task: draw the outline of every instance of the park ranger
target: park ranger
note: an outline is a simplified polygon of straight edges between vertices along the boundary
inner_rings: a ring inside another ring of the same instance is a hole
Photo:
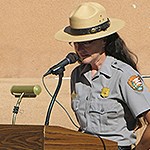
[[[75,113],[80,126],[80,130],[95,135],[114,141],[118,142],[118,150],[131,150],[136,142],[135,128],[140,125],[139,118],[143,116],[147,126],[138,144],[133,148],[137,150],[148,150],[150,146],[150,94],[137,68],[136,61],[136,56],[128,48],[117,32],[125,25],[123,20],[108,17],[105,8],[101,5],[94,2],[87,2],[80,5],[72,11],[70,17],[69,16],[70,25],[57,32],[55,36],[57,40],[67,42],[73,45],[76,52],[80,59],[79,64],[73,71],[71,75],[71,88],[72,108]]]

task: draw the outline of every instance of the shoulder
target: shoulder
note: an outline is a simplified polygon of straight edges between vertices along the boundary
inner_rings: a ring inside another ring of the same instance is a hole
[[[138,84],[140,85],[144,83],[144,79],[143,81],[141,74],[134,69],[129,65],[119,60],[114,59],[116,60],[112,63],[112,67],[116,69],[115,70],[119,71],[120,75],[120,84],[125,85],[127,83],[131,86],[132,84],[136,84],[134,85],[140,88],[138,85]]]
[[[112,64],[112,67],[121,72],[121,73],[123,76],[127,75],[125,76],[130,76],[134,74],[140,75],[139,74],[139,73],[129,65],[128,64],[116,59],[115,59]]]
[[[121,70],[121,72],[120,85],[125,88],[125,87],[128,88],[135,90],[133,91],[137,91],[139,92],[143,91],[144,85],[144,81],[140,73],[135,70],[129,65],[118,60],[117,59],[117,63],[114,64],[114,67],[119,68],[117,69]]]

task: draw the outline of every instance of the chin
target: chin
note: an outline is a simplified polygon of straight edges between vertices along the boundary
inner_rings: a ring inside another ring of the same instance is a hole
[[[84,59],[83,58],[82,63],[86,64],[90,64],[91,62],[91,58],[89,57]]]

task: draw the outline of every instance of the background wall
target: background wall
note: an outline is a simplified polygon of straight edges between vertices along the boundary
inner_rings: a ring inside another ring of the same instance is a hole
[[[61,42],[54,40],[54,34],[60,29],[67,25],[68,25],[68,17],[71,11],[80,3],[86,0],[19,0],[0,0],[0,67],[0,124],[11,124],[13,106],[15,105],[17,100],[14,96],[10,94],[10,88],[14,85],[25,85],[23,84],[32,85],[39,84],[42,88],[42,93],[34,99],[23,99],[21,104],[16,123],[19,124],[44,124],[46,114],[49,103],[51,99],[45,91],[41,82],[41,78],[48,68],[64,58],[69,52],[74,50],[66,43]],[[150,57],[150,33],[149,35],[150,29],[150,0],[94,0],[100,3],[107,9],[108,16],[118,18],[125,20],[126,26],[121,30],[119,32],[122,37],[126,42],[129,48],[138,55],[139,61],[138,65],[140,72],[144,75],[150,75],[150,68],[149,70],[150,63],[149,59]],[[73,119],[76,120],[70,106],[69,81],[70,71],[78,64],[66,66],[65,79],[63,80],[63,84],[59,93],[58,98],[62,104],[66,107]],[[52,112],[51,121],[50,123],[54,125],[58,125],[73,129],[77,129],[72,124],[63,110],[56,104]],[[56,87],[58,80],[55,76],[49,76],[45,81],[52,94]],[[146,84],[150,89],[150,83],[149,79],[145,79]]]
[[[40,77],[45,71],[48,68],[53,64],[62,59],[69,51],[73,50],[68,44],[61,42],[56,41],[54,38],[54,34],[60,29],[67,25],[68,25],[68,17],[71,11],[80,3],[86,0],[63,0],[65,1],[57,0],[12,0],[0,0],[0,59],[1,63],[0,68],[1,73],[0,76],[2,78],[12,78],[17,77],[24,78]],[[139,59],[139,65],[141,73],[145,74],[149,74],[150,72],[148,68],[150,65],[149,59],[150,53],[149,47],[150,47],[149,41],[150,33],[150,23],[149,14],[150,4],[149,0],[94,0],[100,3],[107,9],[108,16],[119,18],[125,20],[126,25],[120,32],[121,36],[123,37],[127,44],[130,49],[138,55]],[[68,76],[70,72],[70,69],[66,69],[66,76]]]

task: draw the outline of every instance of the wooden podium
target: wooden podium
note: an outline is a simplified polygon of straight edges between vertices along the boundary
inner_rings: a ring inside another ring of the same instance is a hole
[[[57,126],[52,126],[32,125],[0,125],[0,150],[105,150],[103,149],[110,150],[118,150],[117,143],[107,140],[101,139],[91,135],[79,132],[61,127]],[[106,148],[103,147],[105,146]]]

